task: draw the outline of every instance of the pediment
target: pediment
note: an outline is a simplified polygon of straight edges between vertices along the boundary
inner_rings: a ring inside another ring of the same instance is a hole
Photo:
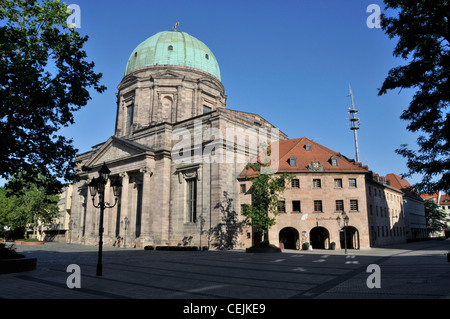
[[[100,165],[105,162],[106,163],[121,160],[152,151],[152,149],[146,146],[133,142],[115,137],[113,136],[105,143],[100,147],[92,157],[85,165],[89,167],[94,167]]]
[[[155,79],[179,79],[183,80],[185,77],[185,76],[173,71],[169,70],[164,70],[164,71],[157,73],[153,74],[150,79],[152,80]]]
[[[198,82],[199,84],[207,86],[215,89],[220,89],[218,90],[222,89],[217,85],[218,84],[212,81],[213,80],[205,79],[200,79]]]
[[[126,87],[130,85],[139,81],[139,78],[133,75],[127,75],[118,86],[118,88],[119,90],[124,87]]]

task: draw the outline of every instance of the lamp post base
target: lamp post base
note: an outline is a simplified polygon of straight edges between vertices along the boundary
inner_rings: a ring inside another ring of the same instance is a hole
[[[102,276],[102,265],[97,264],[97,268],[96,275],[98,276]]]

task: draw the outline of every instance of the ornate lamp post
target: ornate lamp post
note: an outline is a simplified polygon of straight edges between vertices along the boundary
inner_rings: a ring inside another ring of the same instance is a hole
[[[344,210],[342,213],[342,217],[344,224],[344,240],[345,250],[345,254],[347,254],[347,242],[346,229],[348,225],[349,221],[349,218],[345,212]],[[336,219],[338,223],[339,227],[340,227],[341,218],[339,215]]]
[[[104,208],[113,208],[117,203],[119,194],[121,190],[122,184],[119,179],[114,180],[111,185],[113,189],[115,200],[114,204],[112,205],[104,201],[105,186],[107,183],[109,177],[110,171],[104,162],[104,164],[99,171],[99,178],[93,178],[89,185],[90,194],[91,194],[94,207],[100,208],[99,236],[99,247],[97,269],[96,276],[102,276],[102,257],[103,235],[103,224]],[[97,206],[95,203],[95,198],[98,193],[99,199]]]
[[[127,230],[130,222],[126,216],[125,215],[124,220],[121,221],[121,224],[124,229],[125,233],[124,242],[124,248],[126,248],[126,242]]]

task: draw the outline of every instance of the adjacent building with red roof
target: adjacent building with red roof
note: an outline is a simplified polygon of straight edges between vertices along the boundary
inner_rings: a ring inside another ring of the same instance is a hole
[[[272,158],[270,163],[272,167],[277,167],[276,174],[289,173],[295,176],[284,193],[276,225],[269,230],[269,241],[284,248],[299,249],[304,242],[310,243],[314,249],[328,249],[334,241],[337,248],[359,249],[399,242],[404,242],[406,233],[402,208],[403,195],[401,191],[378,180],[378,175],[372,173],[368,167],[307,138],[301,138],[281,141],[272,147],[278,147],[278,160]],[[239,176],[241,205],[251,203],[251,178],[260,173],[254,166],[247,166]],[[242,242],[248,247],[258,240],[256,232],[249,229]],[[344,216],[348,216],[348,224],[344,232]]]
[[[391,173],[386,175],[386,181],[390,186],[402,191],[403,193],[403,208],[405,215],[406,233],[407,239],[423,239],[428,237],[425,217],[424,200],[420,195],[413,190],[409,182],[405,179],[395,174]]]

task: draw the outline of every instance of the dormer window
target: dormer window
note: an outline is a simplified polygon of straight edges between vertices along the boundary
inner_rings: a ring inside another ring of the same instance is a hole
[[[331,159],[331,165],[335,167],[338,166],[338,158],[336,156],[332,156]]]
[[[205,54],[205,57],[208,61],[209,59],[209,55],[207,54]]]
[[[292,167],[296,167],[296,158],[295,156],[291,156],[289,159],[289,165]]]
[[[308,142],[305,146],[306,151],[311,151],[311,144],[309,143]]]
[[[172,51],[173,50],[173,46],[171,45],[169,45],[168,48],[169,51]]]

